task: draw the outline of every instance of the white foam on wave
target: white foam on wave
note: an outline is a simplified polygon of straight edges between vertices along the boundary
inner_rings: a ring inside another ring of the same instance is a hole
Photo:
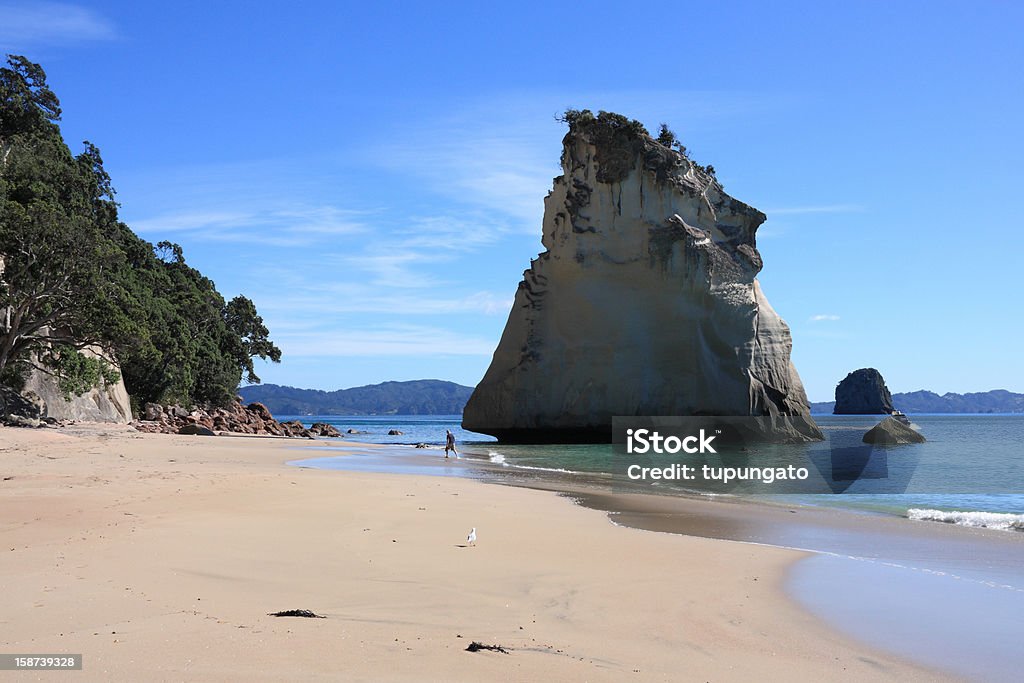
[[[489,451],[488,456],[491,463],[498,464],[504,467],[515,469],[540,471],[573,474],[582,474],[579,472],[561,468],[550,468],[507,463],[503,454],[496,451]]]
[[[931,509],[910,509],[907,513],[908,519],[919,521],[935,521],[969,527],[994,529],[1008,531],[1024,531],[1024,515],[1019,514],[969,511],[943,511]]]

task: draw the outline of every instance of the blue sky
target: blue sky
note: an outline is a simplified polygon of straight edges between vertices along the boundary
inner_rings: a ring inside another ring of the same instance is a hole
[[[760,278],[768,299],[794,330],[794,359],[812,400],[829,400],[838,380],[857,367],[878,367],[893,391],[1024,390],[1024,370],[1017,354],[1024,332],[1020,277],[1024,251],[1019,204],[1024,173],[1024,5],[1013,2],[828,2],[514,3],[310,2],[286,9],[279,3],[0,2],[0,49],[41,62],[64,107],[63,131],[73,147],[86,138],[100,147],[122,204],[122,218],[151,242],[169,239],[229,297],[242,292],[254,300],[285,355],[282,364],[257,367],[263,381],[329,390],[392,379],[440,378],[475,385],[489,363],[522,272],[540,249],[541,202],[557,173],[563,127],[553,116],[568,107],[620,111],[649,125],[668,122],[701,163],[713,163],[728,192],[769,214],[757,240],[766,265]]]

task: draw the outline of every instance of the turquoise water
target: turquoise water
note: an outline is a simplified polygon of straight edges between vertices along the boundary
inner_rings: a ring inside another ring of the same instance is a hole
[[[785,503],[797,503],[903,516],[914,516],[965,525],[1024,530],[1024,415],[913,415],[912,422],[929,440],[925,443],[870,450],[870,457],[862,472],[836,493],[817,493],[813,487],[806,492],[773,494],[771,487],[747,491],[740,488],[729,493]],[[689,489],[671,482],[627,482],[623,457],[615,455],[611,444],[499,445],[492,437],[462,430],[459,415],[438,416],[280,416],[285,419],[328,422],[344,432],[353,428],[360,433],[347,435],[349,439],[373,443],[403,445],[423,443],[442,448],[446,429],[455,432],[460,451],[472,460],[487,460],[512,473],[557,476],[598,475],[625,489],[671,495],[685,493]],[[876,416],[814,416],[828,440],[818,444],[754,447],[745,456],[752,462],[778,465],[800,459],[820,465],[841,449],[865,448],[859,438],[878,421]],[[390,429],[402,430],[403,435],[388,436]],[[1002,516],[990,518],[975,513],[994,513]],[[973,513],[957,516],[952,512]]]

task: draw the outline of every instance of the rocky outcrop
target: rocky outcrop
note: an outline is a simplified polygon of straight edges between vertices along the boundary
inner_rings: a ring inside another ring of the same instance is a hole
[[[6,424],[12,426],[23,426],[34,427],[42,424],[44,406],[41,400],[32,394],[25,395],[7,387],[0,385],[0,424]]]
[[[117,383],[107,384],[104,380],[100,380],[100,385],[82,394],[76,396],[66,397],[59,386],[57,378],[37,369],[33,369],[24,386],[23,393],[31,393],[40,398],[44,405],[43,416],[62,421],[77,421],[104,422],[126,424],[132,421],[131,403],[123,379],[118,379]],[[95,350],[87,348],[80,351],[84,355],[97,358],[100,354]],[[119,372],[119,365],[108,359],[114,370]]]
[[[835,393],[836,402],[833,412],[837,415],[847,414],[852,415],[891,414],[894,410],[892,397],[879,371],[873,368],[864,368],[849,373],[837,386]]]
[[[888,417],[870,430],[864,435],[863,442],[876,445],[892,445],[916,443],[922,443],[926,441],[925,437],[910,426],[892,417]]]
[[[545,199],[543,251],[525,272],[492,363],[464,409],[463,427],[508,441],[543,441],[610,440],[613,415],[710,415],[779,417],[769,438],[781,441],[818,440],[822,435],[811,419],[804,389],[791,360],[791,331],[768,303],[755,277],[763,266],[754,235],[766,215],[726,194],[713,175],[683,155],[656,142],[634,123],[603,113],[594,119],[586,112],[573,120],[563,142],[562,173]]]
[[[320,422],[315,422],[310,426],[309,431],[315,436],[319,436],[337,438],[343,437],[342,433],[332,425]]]
[[[342,436],[333,426],[322,423],[314,423],[308,430],[298,419],[280,424],[263,404],[254,402],[245,406],[238,397],[230,407],[209,410],[197,409],[188,410],[178,405],[165,406],[148,402],[143,408],[143,419],[131,423],[140,431],[153,433],[186,434],[229,433],[314,438],[319,436],[332,437]]]

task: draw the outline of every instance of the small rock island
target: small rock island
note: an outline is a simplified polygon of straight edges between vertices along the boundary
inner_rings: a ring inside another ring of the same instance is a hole
[[[837,386],[835,392],[835,405],[833,414],[840,415],[869,415],[878,414],[891,415],[895,409],[893,403],[891,395],[880,372],[873,368],[862,368],[849,373]]]
[[[789,328],[768,303],[755,277],[764,264],[756,247],[755,230],[767,219],[764,213],[726,194],[712,167],[695,164],[667,128],[654,140],[640,123],[612,113],[569,110],[564,117],[570,128],[563,140],[562,170],[545,200],[542,241],[545,249],[525,272],[491,365],[469,400],[463,415],[464,428],[514,442],[610,441],[612,416],[651,415],[753,416],[770,418],[767,438],[776,441],[820,440],[799,375],[790,360],[792,341]]]

